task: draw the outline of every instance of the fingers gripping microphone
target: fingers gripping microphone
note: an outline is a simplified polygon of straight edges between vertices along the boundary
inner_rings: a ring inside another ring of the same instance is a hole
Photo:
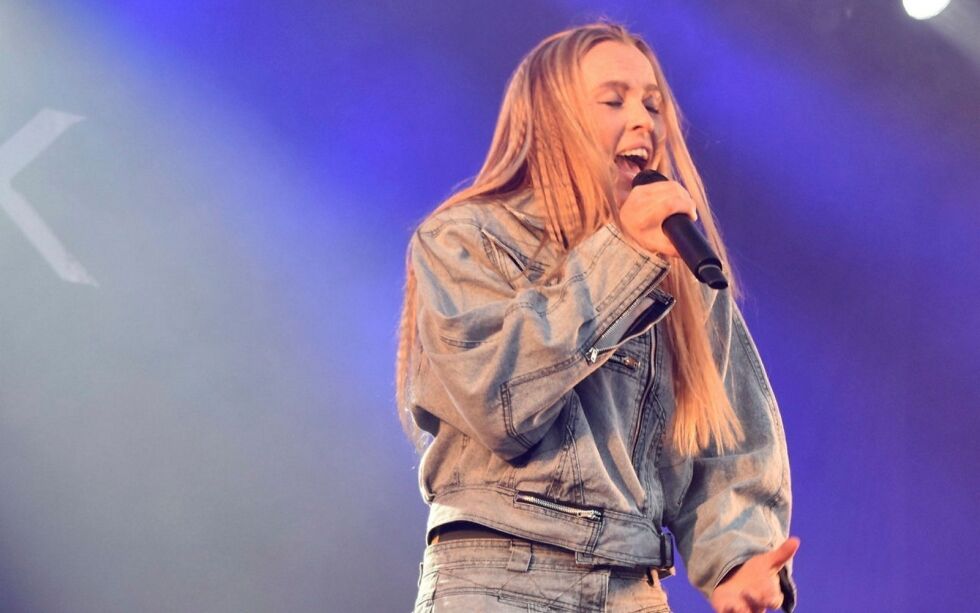
[[[662,224],[663,231],[677,250],[679,254],[698,280],[717,290],[728,288],[728,281],[724,274],[721,261],[688,215],[678,213],[667,217]],[[656,182],[669,180],[664,176],[655,170],[648,169],[640,172],[632,181],[632,187]]]

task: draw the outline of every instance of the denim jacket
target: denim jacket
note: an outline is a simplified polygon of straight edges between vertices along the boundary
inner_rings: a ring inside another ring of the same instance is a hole
[[[670,351],[660,322],[673,304],[673,298],[657,288],[668,272],[667,260],[633,247],[614,224],[605,225],[562,258],[552,247],[539,248],[544,224],[528,212],[529,194],[495,202],[464,203],[439,212],[423,222],[411,240],[410,259],[417,282],[417,340],[413,355],[408,397],[416,424],[433,435],[419,468],[421,494],[430,506],[428,529],[462,519],[528,539],[571,549],[582,563],[672,568],[673,534],[693,585],[707,596],[732,568],[780,544],[788,534],[791,500],[789,467],[780,415],[766,375],[742,317],[727,291],[712,292],[709,325],[714,352],[733,406],[746,434],[740,449],[721,455],[709,448],[694,458],[683,457],[672,448],[669,426],[675,406]],[[791,611],[796,599],[789,566],[781,573],[785,610]],[[544,276],[558,262],[560,274]]]

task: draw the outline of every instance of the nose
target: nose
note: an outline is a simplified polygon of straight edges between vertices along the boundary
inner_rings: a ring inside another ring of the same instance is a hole
[[[653,117],[650,112],[642,102],[637,102],[631,105],[631,111],[629,117],[629,123],[628,125],[630,130],[641,130],[649,133],[653,133],[655,126],[655,122]]]

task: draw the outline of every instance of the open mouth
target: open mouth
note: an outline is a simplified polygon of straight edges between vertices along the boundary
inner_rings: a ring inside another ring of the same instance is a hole
[[[641,171],[645,168],[646,160],[640,157],[636,156],[616,155],[616,165],[624,171],[637,173]]]
[[[644,148],[637,148],[618,153],[615,157],[615,161],[618,168],[628,175],[633,176],[646,168],[647,162],[650,154]]]

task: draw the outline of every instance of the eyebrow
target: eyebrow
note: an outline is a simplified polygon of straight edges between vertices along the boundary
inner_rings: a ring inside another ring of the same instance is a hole
[[[602,83],[595,87],[595,91],[606,88],[623,89],[629,89],[630,85],[623,81],[611,80]],[[644,87],[644,91],[648,93],[661,93],[658,85],[650,83]]]

